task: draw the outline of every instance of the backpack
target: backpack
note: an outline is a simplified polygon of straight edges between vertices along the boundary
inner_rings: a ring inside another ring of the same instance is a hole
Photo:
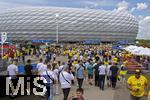
[[[95,71],[95,76],[99,76],[99,69],[98,71],[100,64],[99,62],[98,65],[97,63],[94,67]]]

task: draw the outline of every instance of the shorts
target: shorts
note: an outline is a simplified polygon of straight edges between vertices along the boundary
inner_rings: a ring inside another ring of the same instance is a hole
[[[93,79],[93,75],[92,74],[88,74],[88,79]]]

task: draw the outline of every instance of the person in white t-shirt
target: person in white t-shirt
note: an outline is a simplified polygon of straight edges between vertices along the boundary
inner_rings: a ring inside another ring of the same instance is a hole
[[[42,63],[41,66],[38,67],[38,71],[39,75],[42,75],[45,70],[46,72],[47,68],[47,64],[49,63],[46,59],[43,65]]]
[[[36,67],[37,71],[38,75],[40,75],[40,73],[38,73],[40,70],[39,68],[42,68],[40,67],[44,65],[42,57]]]
[[[80,60],[78,60],[78,62],[74,65],[75,69],[78,69],[80,67],[79,63],[80,65]]]
[[[53,57],[53,61],[57,60],[56,59],[56,54],[54,52]]]
[[[111,76],[110,73],[111,62],[110,61],[108,65],[106,65],[106,67],[107,79],[107,86],[110,87],[111,86],[111,82],[110,77]]]
[[[49,63],[46,63],[48,68],[47,69],[47,70],[42,73],[42,77],[41,77],[43,80],[43,82],[46,86],[48,95],[47,96],[47,100],[53,100],[53,85],[55,81],[56,83],[57,77],[53,71],[52,72],[51,67],[51,66],[47,64]]]
[[[59,73],[62,73],[60,72],[64,71],[64,67],[66,64],[67,63],[63,62],[62,65],[60,65],[58,69],[59,69]]]
[[[71,88],[71,81],[74,80],[74,77],[72,73],[71,72],[71,71],[68,66],[64,66],[64,71],[61,72],[59,76],[60,84],[61,82],[61,87],[63,91],[64,99],[62,100],[68,100],[68,96]]]
[[[38,72],[40,76],[40,83],[43,84],[43,82],[42,78],[43,72],[45,72],[47,69],[47,65],[49,64],[48,60],[45,60],[44,64],[40,64],[42,65],[38,67]],[[46,92],[46,88],[45,86],[41,95],[43,97],[44,97]]]
[[[105,67],[104,62],[100,63],[103,65],[99,66],[99,82],[100,90],[104,90],[105,81],[106,71],[106,65]]]
[[[57,78],[55,86],[56,86],[56,95],[60,94],[59,93],[59,83],[58,79],[59,73],[58,65],[55,61],[52,65],[53,69],[53,71],[55,75]]]
[[[19,73],[18,72],[18,68],[17,63],[18,65],[18,60],[16,59],[14,59],[12,64],[7,67],[7,72],[9,76],[9,78],[11,81],[12,82],[11,87],[15,87],[10,89],[12,89],[12,93],[10,94],[14,95],[15,91],[14,88],[18,89],[17,88],[18,79],[17,76]]]

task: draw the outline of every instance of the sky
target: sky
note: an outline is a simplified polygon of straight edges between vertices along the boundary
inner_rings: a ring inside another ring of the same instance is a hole
[[[17,7],[30,6],[38,6],[55,7],[63,7],[80,8],[91,9],[104,10],[121,11],[127,11],[137,17],[137,18],[139,22],[139,33],[137,37],[139,39],[149,39],[150,41],[150,0],[0,0],[0,8],[2,12],[3,10]]]

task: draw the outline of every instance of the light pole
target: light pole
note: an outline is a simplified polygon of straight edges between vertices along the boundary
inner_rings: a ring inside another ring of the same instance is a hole
[[[58,22],[59,14],[55,14],[56,20],[56,25],[57,23],[56,28],[56,43],[57,45],[59,41],[58,38],[59,24]]]

